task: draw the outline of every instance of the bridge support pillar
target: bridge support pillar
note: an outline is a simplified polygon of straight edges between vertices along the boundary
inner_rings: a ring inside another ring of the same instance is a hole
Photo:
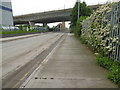
[[[35,22],[33,22],[29,21],[29,25],[31,26],[35,26]]]
[[[62,22],[62,24],[61,28],[64,33],[66,29],[65,22]]]
[[[47,27],[47,23],[43,23],[43,27]]]

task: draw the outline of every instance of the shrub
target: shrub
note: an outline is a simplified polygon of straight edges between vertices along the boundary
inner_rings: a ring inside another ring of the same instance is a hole
[[[113,61],[106,57],[104,57],[100,55],[98,55],[96,59],[98,64],[106,69],[110,71],[108,75],[108,80],[109,78],[112,82],[117,84],[120,83],[120,74],[119,70],[120,66],[119,68],[120,63],[115,61]]]
[[[115,64],[111,64],[113,65],[110,67],[110,73],[108,75],[108,79],[113,80],[111,81],[117,84],[120,84],[120,78],[119,65]]]
[[[76,37],[80,37],[81,35],[82,24],[83,20],[84,20],[88,17],[86,16],[81,16],[77,21],[75,33]]]
[[[101,66],[108,70],[109,70],[113,63],[112,60],[111,60],[108,58],[107,57],[97,56],[97,63]]]

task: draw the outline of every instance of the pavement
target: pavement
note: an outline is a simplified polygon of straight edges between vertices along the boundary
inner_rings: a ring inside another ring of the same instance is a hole
[[[76,39],[73,35],[74,34],[68,34],[55,48],[42,63],[21,86],[23,88],[117,88],[118,86],[113,83],[109,80],[107,79],[107,75],[108,71],[107,71],[103,68],[97,65],[95,58],[96,60],[96,58],[94,54],[84,45],[80,43],[80,41]]]

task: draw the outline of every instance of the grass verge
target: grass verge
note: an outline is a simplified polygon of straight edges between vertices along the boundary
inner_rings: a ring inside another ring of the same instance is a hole
[[[33,30],[35,31],[1,31],[0,34],[14,34],[23,33],[27,33],[36,32],[40,32],[42,31],[37,31]]]
[[[115,61],[113,61],[106,57],[100,56],[102,55],[97,55],[96,59],[98,64],[106,69],[110,71],[110,73],[109,71],[107,78],[108,76],[108,80],[109,78],[113,83],[120,84],[120,70],[119,72],[120,68],[120,63]]]

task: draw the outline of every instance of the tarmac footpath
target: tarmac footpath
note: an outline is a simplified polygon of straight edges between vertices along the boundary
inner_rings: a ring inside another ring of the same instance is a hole
[[[118,86],[113,83],[108,79],[107,80],[107,75],[108,71],[107,71],[103,68],[97,65],[95,55],[84,45],[80,43],[80,41],[75,38],[73,34],[67,34],[67,35],[56,47],[51,53],[42,63],[36,70],[36,72],[32,72],[34,73],[26,80],[21,87],[22,88],[117,88]]]

